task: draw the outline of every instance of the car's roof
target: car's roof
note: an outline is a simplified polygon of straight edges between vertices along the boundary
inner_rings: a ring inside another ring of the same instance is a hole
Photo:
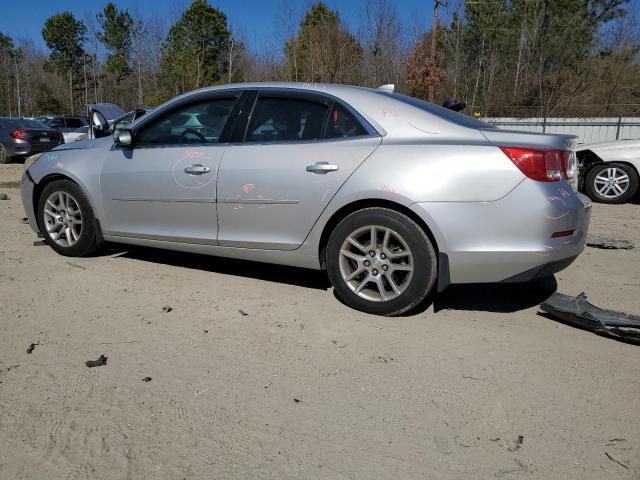
[[[388,88],[371,88],[359,86],[327,83],[304,82],[288,82],[278,81],[272,82],[235,83],[206,87],[187,92],[164,103],[156,109],[160,111],[177,101],[185,100],[194,95],[219,91],[280,89],[314,93],[332,96],[342,101],[368,123],[371,128],[383,136],[408,137],[413,138],[418,130],[418,135],[432,135],[437,131],[441,135],[454,135],[453,130],[457,128],[479,130],[493,127],[467,116],[444,108],[431,103],[391,92]],[[145,122],[145,116],[133,123]],[[486,141],[485,137],[475,135],[482,141]]]
[[[270,81],[272,82],[258,82],[236,83],[206,87],[190,92],[189,93],[201,92],[232,89],[258,89],[271,88],[294,89],[313,91],[318,91],[333,94],[345,93],[355,91],[366,91],[375,92],[376,89],[358,86],[339,84],[326,83],[304,82]]]

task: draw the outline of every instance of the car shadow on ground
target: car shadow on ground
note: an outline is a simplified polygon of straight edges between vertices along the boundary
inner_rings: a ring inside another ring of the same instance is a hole
[[[124,247],[112,245],[102,254],[122,258],[126,258],[178,267],[255,279],[321,290],[330,290],[331,285],[325,272],[321,271],[242,260],[142,247]],[[449,286],[443,293],[432,293],[422,303],[402,316],[413,316],[425,312],[432,304],[436,313],[443,310],[464,310],[508,313],[526,309],[542,303],[557,290],[556,278],[552,276],[534,282],[519,284],[473,284]],[[336,296],[339,302],[344,303],[340,298]]]
[[[249,278],[322,290],[328,290],[331,286],[325,273],[321,271],[264,263],[182,252],[140,247],[123,247],[115,246],[108,249],[104,254],[130,259],[210,272]]]
[[[509,313],[533,307],[543,302],[557,290],[557,281],[553,275],[545,278],[526,283],[504,284],[481,284],[453,285],[435,297],[433,303],[435,312],[443,310],[469,310],[502,313]]]

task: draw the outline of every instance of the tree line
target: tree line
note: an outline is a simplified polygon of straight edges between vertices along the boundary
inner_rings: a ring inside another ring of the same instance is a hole
[[[108,3],[102,11],[83,19],[66,10],[49,17],[41,29],[47,51],[40,50],[32,39],[15,40],[0,32],[0,116],[31,116],[56,113],[80,114],[87,103],[114,102],[129,110],[138,106],[153,106],[186,91],[205,86],[238,82],[275,80],[351,84],[372,87],[394,82],[397,91],[425,99],[431,87],[437,104],[450,97],[466,100],[467,112],[487,116],[640,116],[640,33],[636,16],[629,12],[629,0],[451,0],[439,10],[443,22],[435,32],[418,22],[408,27],[401,22],[398,10],[403,4],[390,0],[362,0],[361,26],[351,30],[336,11],[319,1],[310,5],[307,11],[297,14],[283,1],[274,39],[260,51],[251,51],[241,28],[232,28],[224,12],[203,0],[194,0],[171,24],[160,15],[141,16]],[[431,52],[434,33],[436,52]]]

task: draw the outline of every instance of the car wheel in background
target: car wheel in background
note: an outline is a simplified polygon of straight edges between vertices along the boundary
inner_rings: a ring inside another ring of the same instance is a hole
[[[40,229],[47,243],[59,254],[67,256],[83,256],[95,252],[99,247],[101,242],[92,208],[84,193],[78,185],[68,180],[56,180],[47,185],[42,192],[38,204],[37,217]]]
[[[0,164],[7,164],[11,162],[11,157],[9,157],[5,148],[1,143],[0,145]]]
[[[585,188],[587,193],[592,200],[603,203],[614,204],[625,203],[634,196],[638,187],[638,176],[635,170],[631,166],[617,163],[606,163],[597,165],[588,172]]]
[[[347,305],[368,313],[391,316],[402,314],[419,304],[433,288],[437,275],[437,263],[434,247],[423,229],[407,216],[389,208],[368,208],[352,213],[340,222],[331,234],[327,247],[327,272],[336,293]]]

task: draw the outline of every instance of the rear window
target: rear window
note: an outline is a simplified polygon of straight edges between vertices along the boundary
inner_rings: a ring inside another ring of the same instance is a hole
[[[488,123],[478,120],[466,115],[436,105],[429,102],[412,97],[396,93],[386,92],[376,92],[382,95],[388,96],[394,99],[410,105],[454,123],[465,127],[477,129],[496,129],[497,127]]]
[[[22,128],[31,129],[46,129],[47,127],[41,123],[35,120],[22,119],[16,118],[4,118],[0,120],[0,125],[5,128],[12,129],[18,129]]]

